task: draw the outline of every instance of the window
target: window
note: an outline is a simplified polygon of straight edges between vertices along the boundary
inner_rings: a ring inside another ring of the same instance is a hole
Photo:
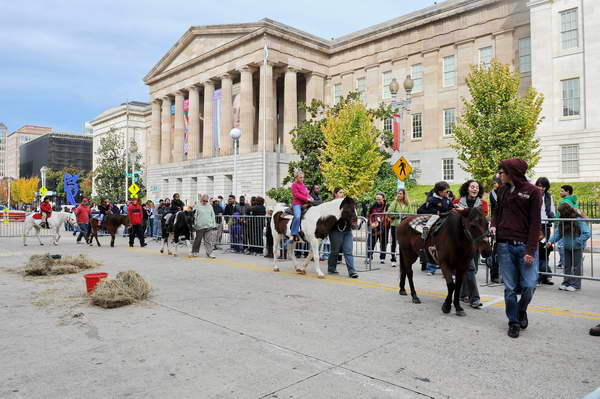
[[[453,159],[451,158],[449,159],[443,159],[443,180],[453,180],[454,178],[454,166]]]
[[[492,58],[493,58],[493,49],[490,45],[489,47],[480,48],[479,51],[479,64],[485,68],[487,68],[490,66]]]
[[[562,174],[579,174],[579,145],[566,145],[561,147],[562,163]]]
[[[448,87],[456,85],[456,64],[454,55],[443,58],[443,87]]]
[[[366,79],[364,78],[360,78],[356,80],[356,90],[358,93],[360,97],[360,101],[364,104],[366,104]]]
[[[333,92],[334,98],[334,105],[338,104],[340,101],[342,97],[342,84],[340,83],[336,84],[335,84],[333,89],[334,93]]]
[[[415,139],[421,139],[422,137],[422,114],[420,113],[416,113],[412,114],[412,138]]]
[[[410,160],[410,163],[413,169],[412,176],[415,178],[419,178],[421,175],[421,167],[420,160]]]
[[[384,100],[389,99],[391,98],[390,85],[390,84],[392,80],[392,72],[388,71],[383,73],[383,98]]]
[[[519,68],[521,73],[531,72],[531,45],[530,38],[524,38],[519,40]]]
[[[579,82],[579,78],[561,80],[562,86],[562,116],[575,116],[580,115],[580,103]]]
[[[455,122],[455,110],[456,109],[452,108],[450,109],[446,109],[442,112],[444,112],[444,136],[451,136],[453,133],[453,129]]]
[[[382,130],[391,132],[393,130],[393,126],[392,125],[393,119],[391,118],[388,118],[384,119],[384,126]]]
[[[422,64],[416,64],[411,66],[411,77],[413,80],[414,84],[413,88],[412,93],[418,93],[423,91],[423,71]]]
[[[578,26],[577,9],[576,8],[567,10],[560,13],[561,25],[561,49],[567,49],[574,48],[578,47]]]

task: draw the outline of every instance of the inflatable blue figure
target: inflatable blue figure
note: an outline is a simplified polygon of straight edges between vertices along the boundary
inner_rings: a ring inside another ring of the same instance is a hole
[[[63,175],[64,187],[64,191],[67,196],[67,202],[71,205],[75,206],[77,203],[75,198],[79,191],[77,182],[80,176],[80,174],[75,175],[71,175],[67,173]]]

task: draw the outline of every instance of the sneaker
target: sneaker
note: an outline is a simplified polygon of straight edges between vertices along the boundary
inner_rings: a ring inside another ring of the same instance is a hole
[[[541,280],[541,284],[546,285],[550,285],[550,286],[554,285],[554,282],[553,282],[547,278]]]
[[[475,309],[480,309],[483,305],[480,301],[479,299],[474,299],[470,304],[471,307]]]
[[[396,267],[397,265],[397,264],[394,260],[391,264],[392,267]]]
[[[267,258],[272,258],[275,256],[272,254],[268,254],[263,257]]]
[[[148,245],[149,244],[143,243],[141,245],[142,248]]]
[[[492,277],[491,282],[496,284],[500,284],[500,282],[499,278],[493,278]]]
[[[350,273],[350,277],[355,279],[359,277],[358,273],[355,272],[351,274]]]
[[[328,271],[328,274],[339,274],[339,272],[337,271]]]
[[[211,254],[206,256],[208,257],[206,258],[215,259],[217,258],[213,255]]]
[[[568,286],[564,289],[567,291],[572,292],[576,291],[576,288],[571,286]]]
[[[567,286],[563,284],[562,283],[559,287],[559,290],[567,290]]]
[[[594,327],[589,330],[589,334],[592,336],[600,336],[600,324]]]
[[[559,264],[555,267],[558,269],[563,269],[563,265],[561,264]]]
[[[381,265],[385,264],[385,261],[384,260],[380,260],[380,264],[383,264]]]
[[[508,332],[508,336],[512,338],[517,338],[519,337],[520,329],[519,327],[509,327]]]
[[[433,273],[431,272],[427,272],[428,277],[429,276],[433,276]]]

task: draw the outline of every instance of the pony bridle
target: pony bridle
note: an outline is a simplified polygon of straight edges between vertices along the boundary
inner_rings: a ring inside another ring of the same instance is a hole
[[[470,241],[476,244],[488,237],[491,236],[489,229],[487,229],[481,234],[479,236],[473,237],[471,233],[468,229],[464,229],[465,234]]]

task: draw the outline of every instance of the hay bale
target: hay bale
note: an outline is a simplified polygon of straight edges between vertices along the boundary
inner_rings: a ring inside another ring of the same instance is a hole
[[[79,270],[85,270],[94,268],[99,267],[101,263],[94,261],[90,259],[86,256],[82,254],[76,256],[66,256],[60,261],[64,264],[75,265]]]
[[[49,253],[42,255],[32,255],[29,260],[25,267],[24,271],[26,275],[39,276],[43,276],[49,274],[52,268],[56,263],[56,260],[52,259]]]
[[[58,264],[52,266],[48,273],[50,275],[54,275],[71,274],[78,273],[80,270],[77,266],[69,264]]]
[[[116,279],[123,282],[127,286],[128,286],[132,294],[136,300],[141,300],[147,298],[150,292],[151,288],[150,284],[136,272],[131,270],[126,272],[118,272]]]
[[[148,297],[151,287],[136,271],[118,272],[116,279],[112,280],[106,279],[99,283],[91,295],[92,304],[106,308],[114,308],[131,304],[139,300],[145,299]]]

